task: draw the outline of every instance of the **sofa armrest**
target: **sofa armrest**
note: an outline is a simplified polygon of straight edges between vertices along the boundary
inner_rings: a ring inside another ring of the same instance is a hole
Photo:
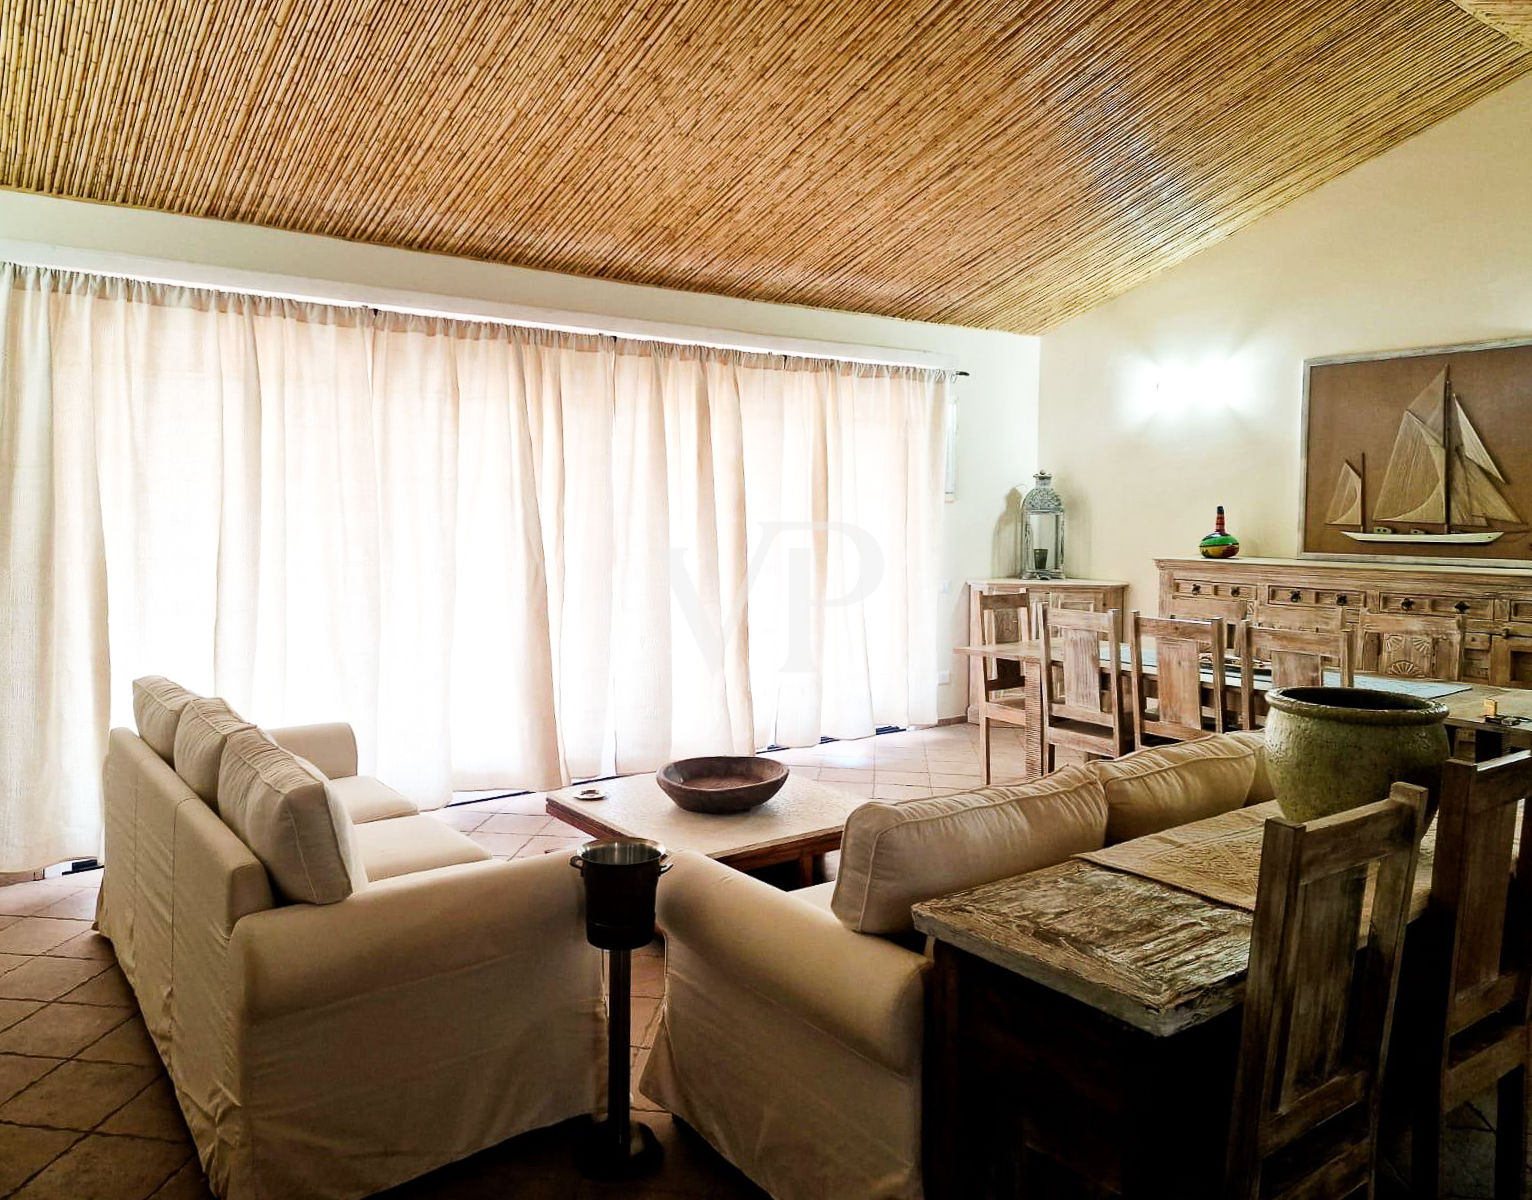
[[[329,723],[289,727],[267,731],[278,746],[310,761],[326,776],[333,779],[352,777],[357,774],[358,754],[354,732],[347,723]]]
[[[850,931],[828,912],[696,853],[676,853],[674,869],[660,881],[658,915],[671,954],[691,954],[850,1048],[895,1070],[909,1072],[920,1059],[927,958],[881,938]]]
[[[585,942],[582,881],[563,854],[509,861],[489,860],[412,873],[374,883],[340,902],[327,905],[293,904],[249,915],[236,924],[230,944],[235,991],[250,1022],[288,1015],[501,960],[521,960],[528,976],[567,974],[579,978],[588,970],[591,995],[600,995],[600,953]]]

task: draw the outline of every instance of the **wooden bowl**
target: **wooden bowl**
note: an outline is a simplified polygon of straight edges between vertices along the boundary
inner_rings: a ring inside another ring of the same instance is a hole
[[[662,790],[680,807],[688,811],[720,814],[746,811],[763,803],[778,792],[786,781],[789,772],[785,765],[774,760],[749,756],[706,756],[675,761],[664,766],[657,772],[656,779]]]

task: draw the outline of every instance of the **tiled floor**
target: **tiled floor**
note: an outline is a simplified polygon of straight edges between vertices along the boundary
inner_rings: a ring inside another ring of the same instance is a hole
[[[166,1078],[108,942],[90,930],[100,872],[0,887],[0,1196],[39,1200],[206,1200],[209,1194]],[[613,1185],[584,1181],[571,1164],[576,1131],[571,1125],[525,1135],[389,1193],[390,1200],[497,1198],[577,1200],[608,1196],[667,1197],[677,1200],[759,1200],[762,1194],[694,1136],[638,1094],[635,1116],[652,1125],[667,1151],[662,1172],[641,1184]],[[901,801],[962,789],[978,784],[977,730],[957,725],[776,753],[795,770],[869,797]],[[435,813],[504,859],[564,850],[584,839],[578,832],[544,815],[540,795],[486,798]],[[1482,1106],[1457,1113],[1448,1150],[1457,1198],[1489,1196],[1493,1109]],[[659,946],[635,957],[633,976],[634,1077],[637,1081],[654,1032],[664,978]],[[1015,731],[1000,731],[993,754],[994,776],[1001,782],[1021,775],[1020,741]]]

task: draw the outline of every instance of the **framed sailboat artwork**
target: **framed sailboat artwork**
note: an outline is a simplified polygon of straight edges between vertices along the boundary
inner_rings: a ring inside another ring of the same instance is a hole
[[[1300,549],[1305,557],[1532,566],[1532,338],[1522,340],[1311,360],[1305,363]]]

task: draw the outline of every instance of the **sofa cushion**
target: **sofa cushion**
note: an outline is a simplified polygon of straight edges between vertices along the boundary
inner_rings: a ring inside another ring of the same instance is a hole
[[[1138,751],[1119,759],[1094,762],[1088,767],[1102,783],[1107,807],[1106,844],[1122,842],[1243,807],[1257,768],[1254,749],[1247,743],[1222,735]]]
[[[286,900],[322,904],[341,901],[368,881],[355,845],[352,823],[341,803],[328,795],[325,780],[289,752],[277,746],[253,727],[232,733],[226,739],[217,789],[219,815],[265,866],[277,890]]]
[[[139,735],[167,764],[173,761],[175,736],[181,714],[186,704],[201,697],[164,677],[148,676],[134,680],[132,685],[134,714]]]
[[[846,824],[832,906],[835,915],[850,928],[862,933],[901,934],[913,929],[910,908],[915,903],[1056,863],[1076,853],[1101,848],[1108,818],[1101,784],[1083,767],[1070,767],[1027,785],[987,787],[956,795],[894,804],[873,801],[854,810]]]
[[[217,809],[217,789],[223,751],[228,737],[239,730],[253,727],[219,698],[193,699],[182,708],[174,739],[173,766],[178,776],[205,802]]]
[[[409,815],[374,821],[359,825],[355,829],[356,842],[369,880],[376,881],[435,868],[485,860],[492,856],[483,847],[435,818],[425,815]]]
[[[362,776],[328,779],[328,788],[344,807],[354,823],[360,825],[386,819],[419,814],[419,808],[404,796],[375,778]]]
[[[1246,806],[1262,803],[1275,799],[1275,789],[1269,774],[1265,749],[1265,732],[1261,729],[1245,731],[1236,731],[1224,736],[1251,747],[1255,758],[1256,765],[1253,779],[1245,800]]]

